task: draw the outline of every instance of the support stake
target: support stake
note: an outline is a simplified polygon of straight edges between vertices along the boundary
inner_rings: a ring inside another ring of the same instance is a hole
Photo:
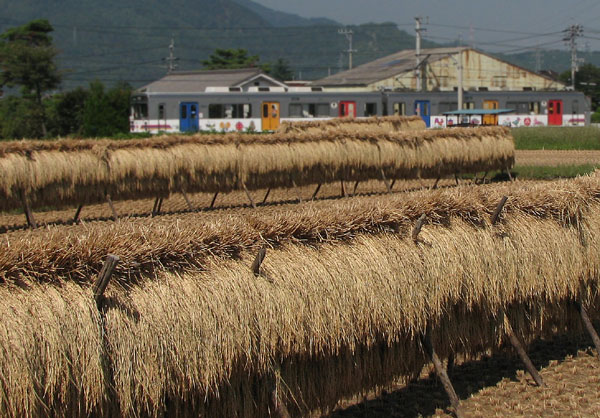
[[[418,241],[418,236],[421,230],[423,225],[426,218],[426,214],[422,214],[418,219],[412,232],[412,238],[415,243],[419,242]]]
[[[299,203],[302,203],[303,202],[302,199],[300,192],[298,195],[298,199]],[[296,185],[295,181],[292,180],[292,184],[295,189],[297,189],[297,185]]]
[[[160,207],[162,198],[158,197],[155,200],[151,216],[154,217],[160,214]]]
[[[99,310],[101,307],[104,293],[116,266],[120,260],[118,256],[112,254],[108,254],[106,259],[100,272],[93,286],[93,295]]]
[[[320,182],[317,186],[317,187],[312,196],[311,200],[314,200],[316,197],[322,185]]]
[[[266,247],[262,246],[259,250],[252,264],[251,268],[255,276],[259,276],[260,274],[260,268],[263,261],[266,255]]]
[[[510,170],[511,169],[507,167],[506,170],[508,177],[511,182],[514,181],[514,180],[511,174]]]
[[[216,192],[215,193],[213,197],[209,208],[212,209],[214,206],[216,200],[219,193],[218,191]]]
[[[390,185],[390,190],[391,192],[397,180],[395,179],[393,179]]]
[[[274,407],[274,416],[281,418],[289,418],[290,416],[288,409],[282,401],[279,395],[279,391],[281,379],[281,370],[279,366],[277,366],[274,371],[274,385],[273,389],[271,393],[271,401]]]
[[[268,189],[261,204],[261,205],[265,205],[266,202],[271,190],[271,188],[268,188]]]
[[[33,229],[37,229],[37,224],[35,220],[32,212],[27,198],[24,192],[21,192],[21,199],[23,206],[24,212],[26,216],[26,220],[29,227]]]
[[[182,187],[181,192],[185,200],[189,210],[193,212],[195,211],[195,209],[191,203],[191,202],[188,197],[184,189]]]
[[[256,203],[255,205],[254,201],[251,196],[244,183],[242,183],[243,190],[244,190],[251,204],[251,205],[255,210],[256,208]]]
[[[113,219],[116,221],[118,219],[118,215],[116,211],[112,201],[109,194],[107,194],[106,197],[108,203],[113,215]]]
[[[80,219],[80,214],[82,209],[84,205],[82,204],[80,204],[77,209],[73,219],[73,221],[75,224],[79,223]]]
[[[582,319],[586,329],[590,335],[592,339],[597,352],[600,356],[600,338],[597,333],[589,317],[585,308],[581,303],[575,302],[575,304],[580,312]]]
[[[431,339],[429,327],[424,336],[422,336],[422,343],[433,363],[437,374],[449,398],[457,418],[462,418],[463,416],[460,407],[459,399],[456,393],[445,369],[444,368],[442,363],[434,349]]]
[[[455,173],[455,179],[457,187],[459,185],[460,185],[458,174]]]
[[[492,225],[496,224],[498,220],[504,206],[508,198],[507,196],[503,196],[492,215],[491,219],[491,223]]]
[[[341,180],[341,197],[345,197],[347,196],[346,193],[345,187],[344,180]]]
[[[441,177],[438,176],[435,181],[432,187],[430,188],[433,189],[437,189],[437,186],[439,181]]]
[[[542,378],[528,356],[522,345],[514,333],[508,317],[505,313],[504,318],[505,329],[511,343],[516,350],[518,354],[525,366],[527,370],[534,380],[537,385],[541,387],[545,385]]]
[[[380,171],[381,173],[382,179],[387,189],[387,192],[390,193],[391,191],[391,187],[386,178],[385,173],[383,169],[383,167]]]

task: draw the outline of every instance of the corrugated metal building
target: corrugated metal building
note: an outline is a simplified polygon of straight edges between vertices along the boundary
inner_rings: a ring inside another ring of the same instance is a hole
[[[423,91],[451,91],[457,89],[459,84],[459,65],[462,65],[462,80],[463,90],[488,90],[492,91],[509,90],[563,90],[567,87],[563,83],[512,64],[475,49],[467,47],[423,49],[420,54],[421,84]],[[402,51],[313,82],[314,85],[323,86],[326,91],[375,91],[384,89],[395,90],[417,90],[416,66],[416,51],[412,49]]]

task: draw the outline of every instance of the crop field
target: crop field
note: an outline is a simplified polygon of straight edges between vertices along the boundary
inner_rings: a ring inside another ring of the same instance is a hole
[[[81,414],[155,415],[264,416],[273,411],[273,391],[293,415],[333,409],[341,399],[395,382],[406,382],[420,375],[427,360],[418,339],[427,331],[442,359],[454,353],[465,359],[476,359],[489,350],[496,351],[505,344],[503,321],[508,318],[517,336],[525,343],[566,330],[582,333],[582,324],[571,301],[582,301],[594,316],[598,303],[600,177],[590,177],[541,184],[522,182],[428,190],[320,201],[242,212],[215,211],[201,217],[194,213],[66,226],[57,226],[3,234],[0,261],[1,358],[0,412],[7,416],[39,415],[45,408],[72,416],[74,404]],[[97,310],[90,287],[107,253],[117,254],[121,259],[101,310]],[[509,196],[499,224],[491,225],[489,218],[501,196]],[[259,248],[268,248],[258,277],[249,268]],[[416,242],[409,232],[423,213],[427,220]],[[28,359],[27,367],[14,359]]]

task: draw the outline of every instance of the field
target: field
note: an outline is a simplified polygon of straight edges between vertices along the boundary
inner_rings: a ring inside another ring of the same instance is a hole
[[[523,180],[485,184],[452,178],[432,179],[356,177],[324,182],[314,200],[315,181],[300,181],[292,188],[272,188],[265,205],[261,204],[267,191],[259,180],[247,180],[255,186],[219,194],[213,206],[214,190],[165,193],[159,216],[149,216],[158,197],[114,201],[120,219],[115,221],[107,204],[87,204],[82,210],[80,223],[71,222],[75,207],[35,212],[41,227],[24,229],[23,214],[2,214],[0,243],[0,416],[286,416],[364,413],[373,406],[380,414],[388,405],[373,397],[384,388],[401,393],[402,400],[423,388],[434,401],[420,406],[404,403],[409,415],[442,413],[449,404],[432,383],[426,341],[444,361],[454,355],[458,361],[450,374],[463,398],[497,382],[467,375],[473,365],[498,362],[507,351],[509,329],[527,346],[564,334],[585,335],[576,302],[586,307],[595,321],[600,303],[600,175],[595,173],[575,179],[540,182]],[[453,131],[453,140],[477,143],[477,135],[490,136],[489,149],[505,141],[504,131]],[[98,297],[95,282],[109,253],[120,258],[105,293]],[[467,412],[477,412],[486,401],[464,401]],[[364,405],[352,406],[358,394],[372,393]],[[62,152],[53,144],[39,144],[37,151]],[[448,143],[448,133],[432,135],[431,142]],[[520,378],[513,357],[508,377]],[[518,390],[500,378],[499,390]],[[493,216],[502,197],[509,197],[501,211]],[[88,145],[69,143],[79,152]],[[534,355],[538,369],[546,364]],[[523,403],[515,396],[514,411]],[[443,147],[451,156],[457,150]]]

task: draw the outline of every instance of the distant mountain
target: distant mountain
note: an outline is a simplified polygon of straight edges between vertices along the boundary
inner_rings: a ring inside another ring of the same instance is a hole
[[[259,55],[261,62],[273,62],[280,58],[287,60],[295,73],[295,78],[316,79],[347,68],[348,58],[344,51],[348,49],[348,40],[337,32],[341,25],[327,19],[308,19],[270,9],[248,0],[173,0],[168,2],[156,0],[106,0],[102,2],[87,0],[0,0],[0,7],[3,11],[0,21],[0,31],[39,18],[47,18],[55,29],[53,36],[59,51],[59,66],[64,72],[63,88],[68,89],[98,79],[109,85],[123,79],[136,87],[157,79],[166,73],[166,58],[169,54],[169,44],[174,40],[178,69],[185,70],[200,69],[203,61],[217,48],[245,48],[253,55]],[[349,26],[354,31],[353,48],[357,50],[353,56],[354,66],[403,49],[414,47],[414,38],[391,23]],[[436,45],[425,41],[424,48]]]
[[[301,26],[324,25],[340,25],[340,24],[330,19],[324,18],[304,18],[294,14],[285,13],[268,8],[250,0],[232,0],[240,5],[254,12],[266,20],[273,26],[278,27]]]

